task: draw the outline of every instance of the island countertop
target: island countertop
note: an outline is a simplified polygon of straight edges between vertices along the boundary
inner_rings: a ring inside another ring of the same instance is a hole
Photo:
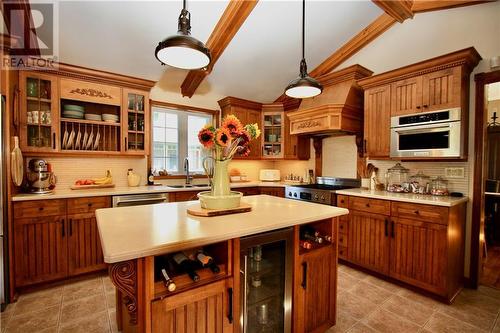
[[[194,201],[127,207],[100,209],[96,211],[96,215],[105,263],[112,263],[167,253],[273,230],[335,217],[348,214],[348,209],[264,195],[242,197],[242,202],[252,205],[252,212],[213,217],[198,217],[187,214],[187,208],[198,203]]]

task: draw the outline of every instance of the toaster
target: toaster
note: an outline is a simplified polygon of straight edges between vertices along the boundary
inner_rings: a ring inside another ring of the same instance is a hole
[[[261,181],[280,181],[281,177],[280,176],[280,170],[270,169],[262,169],[260,170],[259,179]]]

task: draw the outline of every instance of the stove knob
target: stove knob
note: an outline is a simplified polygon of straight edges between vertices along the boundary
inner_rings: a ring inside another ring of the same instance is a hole
[[[292,196],[292,192],[289,192],[288,195],[290,198]]]
[[[293,193],[293,196],[296,197],[297,197],[297,193]]]

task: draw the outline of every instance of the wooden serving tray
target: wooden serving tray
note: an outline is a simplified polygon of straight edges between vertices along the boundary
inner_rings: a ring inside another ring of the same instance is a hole
[[[197,203],[187,209],[188,214],[196,216],[207,217],[219,216],[224,215],[248,212],[252,210],[252,206],[248,204],[241,203],[239,207],[228,209],[213,210],[201,208],[200,203]]]
[[[76,190],[93,189],[107,188],[111,188],[115,187],[115,184],[104,184],[100,185],[73,185],[70,187],[72,190]]]

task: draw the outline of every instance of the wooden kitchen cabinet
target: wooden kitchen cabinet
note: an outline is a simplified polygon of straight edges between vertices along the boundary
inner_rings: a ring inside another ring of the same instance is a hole
[[[15,278],[15,283],[17,287],[25,286],[37,283],[44,282],[66,277],[68,273],[67,256],[67,247],[68,239],[67,235],[66,216],[41,216],[37,217],[16,219],[14,223],[13,235],[15,256],[16,260],[14,264]]]
[[[389,228],[389,217],[384,215],[355,211],[350,211],[348,229],[348,240],[343,244],[347,244],[347,252],[348,261],[352,262],[361,266],[387,275],[389,271],[389,251],[390,247]]]
[[[347,217],[347,224],[342,227],[343,219],[339,223],[339,236],[347,234],[347,242],[339,243],[339,257],[346,261],[431,292],[448,300],[452,300],[462,287],[464,252],[464,231],[466,211],[466,202],[451,207],[447,207],[347,196],[342,195],[337,199],[345,202],[338,205],[345,207],[347,202],[350,211]],[[340,250],[348,253],[341,256]]]
[[[202,191],[182,191],[180,192],[173,192],[169,194],[169,202],[176,202],[187,201],[198,200],[197,194]]]
[[[128,155],[149,155],[150,143],[150,122],[149,93],[140,90],[124,89],[123,90],[123,96],[121,122],[123,143],[122,152]]]
[[[95,214],[95,209],[111,207],[111,197],[96,197],[13,202],[14,220],[14,231],[13,235],[14,255],[17,260],[12,264],[16,273],[16,287],[21,287],[43,282],[48,282],[85,273],[93,272],[105,269],[108,266],[104,263]]]
[[[393,218],[391,229],[391,252],[392,254],[389,275],[400,280],[437,293],[446,293],[446,277],[447,265],[446,258],[448,230],[446,225],[439,224],[410,219],[398,218]]]
[[[296,294],[294,299],[296,302],[296,307],[294,321],[294,332],[323,332],[335,324],[336,272],[336,261],[334,255],[334,248],[330,246],[323,247],[306,253],[301,256],[298,269],[296,269],[296,275],[294,286]]]
[[[226,333],[233,332],[234,319],[232,306],[233,288],[233,282],[232,277],[224,280],[219,281],[152,302],[151,306],[152,322],[151,328],[153,333],[199,333],[203,332]]]
[[[391,85],[384,85],[384,86],[372,88],[365,91],[364,130],[364,146],[365,154],[371,158],[378,158],[385,159],[390,157],[390,128],[391,106]]]
[[[20,84],[20,88],[21,108],[19,117],[20,147],[23,152],[49,153],[58,151],[60,147],[58,138],[59,136],[59,115],[58,82],[57,77],[37,72],[21,71],[19,76]]]
[[[237,117],[241,122],[244,125],[251,123],[257,123],[259,128],[262,129],[262,117],[261,112],[263,104],[229,96],[217,102],[221,108],[221,114],[222,118],[231,114]],[[250,142],[249,149],[250,147],[250,154],[246,157],[234,156],[235,159],[243,158],[246,159],[261,159],[261,143],[260,138]]]
[[[392,92],[391,97],[391,107],[390,116],[398,116],[417,113],[422,111],[422,76],[417,76],[392,83],[391,88]]]
[[[462,71],[460,67],[452,67],[423,75],[422,82],[422,105],[421,112],[427,112],[445,109],[460,107],[462,93],[461,84],[462,80],[461,75]]]
[[[68,272],[70,276],[89,272],[98,271],[106,268],[108,264],[104,263],[101,244],[97,226],[97,222],[94,213],[85,213],[81,214],[68,215],[67,219],[68,223]]]
[[[262,194],[280,197],[284,198],[285,196],[285,188],[283,187],[260,187],[260,194]]]
[[[310,156],[310,137],[302,135],[290,135],[290,120],[285,111],[284,122],[284,159],[290,159],[309,160]]]

